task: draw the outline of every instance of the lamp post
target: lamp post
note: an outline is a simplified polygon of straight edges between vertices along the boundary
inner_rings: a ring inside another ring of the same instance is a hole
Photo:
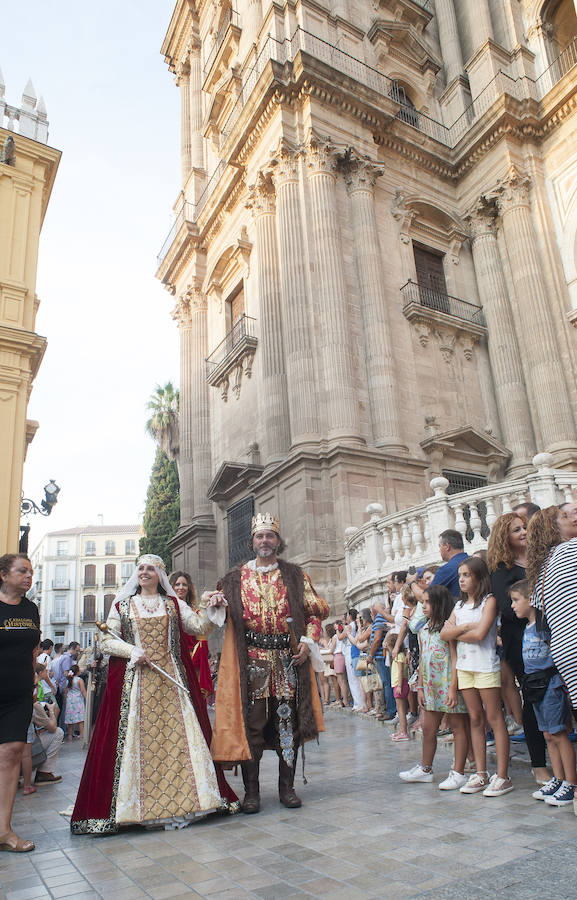
[[[49,516],[53,508],[56,503],[60,488],[52,478],[44,488],[45,497],[41,501],[40,507],[32,500],[23,497],[21,501],[21,512],[22,516],[27,516],[33,514],[40,514],[44,516]],[[27,554],[28,550],[28,540],[30,528],[30,524],[20,525],[20,531],[19,552]]]

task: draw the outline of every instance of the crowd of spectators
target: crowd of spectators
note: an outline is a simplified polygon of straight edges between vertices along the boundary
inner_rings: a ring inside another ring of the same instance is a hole
[[[573,716],[577,716],[577,607],[573,601],[577,563],[577,504],[569,503],[543,510],[531,503],[523,503],[498,518],[492,527],[487,550],[467,555],[461,533],[447,529],[438,538],[442,565],[392,572],[386,579],[387,590],[366,609],[350,609],[342,620],[326,626],[323,652],[327,664],[320,684],[324,703],[328,705],[348,706],[357,714],[371,716],[393,726],[392,743],[409,742],[414,734],[422,734],[422,760],[399,775],[405,783],[433,783],[433,763],[439,735],[454,744],[454,764],[438,788],[493,797],[510,793],[514,786],[509,774],[510,741],[526,742],[537,787],[532,797],[556,807],[577,806]],[[486,746],[495,746],[496,773],[488,773]],[[331,683],[337,699],[331,704]]]

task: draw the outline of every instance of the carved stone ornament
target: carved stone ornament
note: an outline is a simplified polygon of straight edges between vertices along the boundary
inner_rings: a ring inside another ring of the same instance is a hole
[[[406,198],[401,188],[396,188],[391,204],[391,212],[394,218],[399,222],[400,230],[400,238],[403,243],[409,244],[411,239],[409,233],[412,222],[417,212],[408,208],[406,202]]]
[[[383,175],[385,171],[384,166],[374,162],[368,158],[362,158],[357,156],[354,152],[353,148],[349,148],[339,157],[338,164],[339,169],[343,174],[345,183],[349,192],[363,191],[372,192],[377,178]]]
[[[320,138],[311,133],[306,144],[305,157],[306,164],[309,175],[326,174],[333,176],[336,174],[338,162],[338,152],[336,147],[329,138]]]
[[[272,181],[276,188],[281,184],[292,181],[298,181],[299,151],[282,139],[277,150],[271,153],[270,164]]]
[[[521,207],[528,207],[530,204],[529,194],[531,179],[525,174],[520,172],[515,166],[511,166],[506,176],[498,181],[494,196],[499,208],[499,212],[503,215],[514,209]]]
[[[474,351],[474,347],[477,342],[473,336],[464,333],[460,333],[459,338],[459,342],[463,349],[463,353],[466,360],[470,361],[473,359]]]
[[[429,344],[432,334],[432,329],[430,323],[420,319],[414,320],[414,326],[417,333],[420,345],[424,348]]]
[[[468,212],[465,217],[465,222],[468,228],[473,243],[478,239],[490,235],[495,236],[496,232],[496,218],[497,212],[494,201],[489,203],[483,196],[478,201]]]
[[[257,179],[254,185],[249,186],[246,207],[252,210],[254,218],[264,215],[274,215],[276,204],[276,198],[272,176],[270,170],[265,171],[261,170],[257,173]]]
[[[179,297],[171,313],[172,318],[177,322],[179,327],[182,327],[190,323],[191,319],[190,310],[190,299],[186,293]]]
[[[456,340],[456,333],[449,329],[439,329],[437,332],[437,336],[439,344],[439,348],[444,361],[448,364],[452,362]]]

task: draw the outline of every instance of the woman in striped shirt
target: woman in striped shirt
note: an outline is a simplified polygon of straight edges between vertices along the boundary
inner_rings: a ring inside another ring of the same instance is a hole
[[[527,545],[527,575],[532,591],[531,605],[544,613],[551,635],[551,654],[556,667],[567,687],[572,708],[577,711],[577,538],[566,539],[569,534],[565,527],[564,512],[557,507],[549,507],[535,514],[529,523]]]

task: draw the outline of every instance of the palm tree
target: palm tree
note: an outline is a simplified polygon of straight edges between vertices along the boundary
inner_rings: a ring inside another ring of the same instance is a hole
[[[147,432],[171,460],[177,459],[179,452],[179,391],[169,382],[163,387],[157,384],[153,393],[147,405],[147,409],[153,413],[146,423],[145,428]]]

